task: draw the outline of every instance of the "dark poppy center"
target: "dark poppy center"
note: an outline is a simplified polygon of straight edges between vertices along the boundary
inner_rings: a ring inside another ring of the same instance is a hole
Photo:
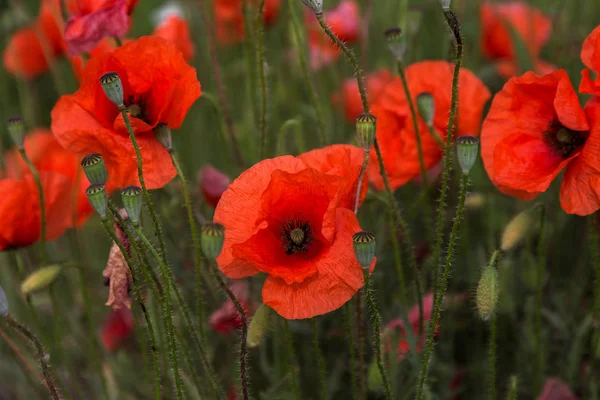
[[[146,107],[146,101],[142,98],[137,98],[137,99],[131,96],[125,100],[125,104],[129,115],[134,118],[140,119],[146,122]]]
[[[572,153],[585,144],[589,132],[585,131],[577,131],[571,130],[565,127],[557,121],[554,121],[545,133],[547,143],[558,153],[564,158],[570,157]]]
[[[307,252],[313,241],[313,232],[311,227],[308,222],[299,218],[293,218],[283,224],[281,228],[281,236],[282,244],[287,255],[291,255],[300,252]]]

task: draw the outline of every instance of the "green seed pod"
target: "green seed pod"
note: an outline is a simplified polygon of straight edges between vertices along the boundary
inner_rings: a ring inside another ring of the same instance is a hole
[[[171,131],[167,124],[163,123],[159,123],[154,129],[154,133],[159,143],[163,145],[167,151],[172,152],[172,136]]]
[[[62,270],[62,266],[58,265],[53,265],[44,267],[36,271],[31,274],[22,282],[21,286],[21,290],[23,294],[29,294],[33,292],[38,291],[47,287],[51,285],[56,279],[59,275]]]
[[[481,319],[486,321],[491,318],[495,310],[498,299],[498,274],[497,269],[493,266],[486,266],[483,271],[477,287],[476,296],[476,302],[477,310]]]
[[[102,219],[106,219],[108,204],[106,191],[104,185],[96,184],[91,184],[86,190],[86,194],[90,203],[94,209],[100,216]]]
[[[97,153],[86,155],[81,162],[81,166],[82,166],[85,174],[91,184],[100,185],[105,185],[108,175],[103,157]]]
[[[129,220],[135,225],[139,225],[141,213],[142,205],[142,189],[137,186],[129,186],[121,190],[122,201],[128,216]]]
[[[373,261],[375,254],[376,241],[374,234],[364,231],[354,233],[353,237],[353,245],[356,257],[359,262],[364,269],[368,269]]]
[[[15,116],[7,119],[7,126],[9,134],[13,142],[19,149],[23,149],[24,144],[25,132],[24,119],[20,116]]]
[[[376,131],[376,117],[371,114],[362,114],[357,117],[356,122],[356,127],[357,139],[359,143],[365,151],[369,151],[375,139]]]
[[[402,35],[402,30],[398,27],[393,27],[384,31],[384,35],[387,42],[388,49],[393,56],[398,60],[402,60],[406,52],[407,45],[406,40]]]
[[[457,144],[457,155],[458,161],[464,174],[468,174],[475,163],[477,159],[479,147],[479,138],[472,136],[461,136],[456,140]]]
[[[221,224],[215,223],[208,223],[203,226],[201,232],[201,246],[204,256],[210,261],[214,261],[218,257],[221,252],[224,240],[225,228]]]
[[[8,314],[9,310],[8,302],[6,296],[6,295],[1,285],[0,286],[0,317],[4,317]]]
[[[432,127],[433,125],[435,114],[435,100],[432,93],[428,92],[420,92],[416,97],[416,103],[418,112],[420,116],[428,127]]]
[[[374,361],[369,364],[367,372],[367,382],[368,388],[372,391],[383,391],[384,387],[384,383],[376,363]]]
[[[303,4],[310,9],[316,14],[321,14],[323,11],[323,0],[302,0]]]
[[[101,76],[99,80],[101,84],[103,90],[105,94],[116,106],[120,108],[124,106],[123,102],[124,98],[123,86],[118,73],[114,72],[108,72]]]
[[[248,331],[247,342],[248,347],[253,348],[258,346],[262,341],[266,335],[270,327],[270,321],[272,313],[272,309],[264,304],[261,304],[251,320]]]
[[[505,228],[502,236],[500,249],[503,251],[508,251],[514,248],[526,238],[530,233],[536,229],[539,215],[537,211],[540,206],[538,205],[521,212],[512,219]]]

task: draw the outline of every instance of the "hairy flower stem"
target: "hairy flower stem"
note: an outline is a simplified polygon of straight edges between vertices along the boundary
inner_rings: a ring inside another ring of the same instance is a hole
[[[50,368],[46,360],[47,356],[41,343],[36,336],[25,327],[18,322],[9,314],[4,318],[10,328],[22,335],[31,343],[36,350],[42,371],[47,388],[53,400],[59,400],[60,398],[57,388],[54,384]]]
[[[214,266],[212,266],[212,272],[220,287],[231,301],[234,305],[239,316],[242,324],[241,328],[240,345],[239,362],[240,376],[243,400],[249,400],[248,379],[247,352],[247,343],[248,325],[246,315],[244,310],[240,303],[231,290],[227,286],[220,275],[218,269]]]
[[[542,335],[542,322],[543,300],[543,278],[546,262],[546,256],[545,225],[545,207],[541,207],[540,216],[540,221],[537,254],[536,289],[535,295],[536,303],[536,308],[534,324],[534,336],[536,339],[536,354],[534,387],[536,391],[541,389],[542,385],[544,370],[544,347]]]
[[[350,367],[349,367],[351,376],[352,396],[353,400],[359,400],[359,395],[356,370],[356,351],[352,333],[351,312],[351,302],[347,302],[344,306],[344,315],[346,326],[346,330],[348,342],[348,347],[350,362]]]
[[[427,336],[427,340],[420,372],[416,396],[415,399],[420,400],[423,398],[425,381],[427,377],[429,363],[434,343],[434,339],[436,328],[440,318],[441,308],[444,296],[446,292],[455,248],[456,244],[458,240],[458,236],[463,218],[465,201],[469,182],[469,174],[463,174],[461,180],[459,201],[457,207],[457,211],[455,216],[451,233],[446,254],[446,259],[442,277],[440,284],[436,289],[437,292],[434,298],[434,303],[433,312],[429,324]]]
[[[264,40],[263,23],[262,19],[265,0],[261,0],[256,11],[255,29],[256,35],[256,61],[259,78],[260,92],[260,105],[259,128],[261,140],[260,145],[260,158],[262,159],[266,158],[267,154],[268,139],[267,130],[267,91],[265,65],[264,48]]]
[[[292,388],[294,395],[294,400],[299,400],[301,399],[297,376],[296,368],[296,358],[293,341],[289,326],[288,320],[284,319],[284,327],[285,333],[288,352],[288,360],[289,358],[288,366],[292,381]]]
[[[45,201],[43,189],[41,181],[39,174],[37,170],[27,155],[24,148],[20,148],[19,151],[21,156],[27,165],[32,174],[38,191],[40,211],[40,238],[41,248],[42,262],[44,265],[48,263],[48,255],[46,247],[46,228]]]
[[[170,154],[172,162],[176,170],[182,186],[182,190],[188,216],[188,221],[195,251],[195,264],[197,301],[198,327],[200,335],[200,339],[203,344],[205,343],[204,326],[204,303],[202,295],[202,277],[201,264],[203,260],[198,233],[197,233],[193,210],[186,179],[175,152],[171,152]]]
[[[363,333],[364,331],[363,327],[362,308],[362,298],[361,291],[358,291],[356,295],[356,328],[358,360],[358,376],[360,392],[360,399],[365,399],[367,391],[366,387],[364,370],[365,372],[364,361],[364,349],[363,351],[364,341]]]
[[[161,253],[166,256],[166,249],[164,237],[160,223],[158,219],[152,199],[146,187],[143,172],[143,161],[138,143],[133,129],[131,125],[128,113],[126,107],[124,106],[119,108],[123,118],[132,143],[135,150],[137,161],[138,176],[143,192],[144,198],[150,213],[155,229],[155,233],[158,238]]]
[[[491,316],[490,325],[489,360],[489,365],[488,400],[496,400],[496,351],[497,321],[497,317],[495,313]]]
[[[319,333],[317,324],[316,317],[311,318],[311,322],[313,341],[313,346],[318,367],[320,384],[321,398],[323,400],[327,400],[328,396],[325,361],[319,342]]]
[[[299,21],[296,9],[297,2],[293,0],[288,0],[288,6],[292,23],[293,32],[297,46],[298,46],[297,51],[304,82],[308,89],[310,97],[314,110],[317,122],[317,132],[321,146],[323,146],[327,143],[326,132],[323,114],[320,106],[319,105],[319,97],[316,90],[311,76],[309,70],[305,47],[305,43],[300,22]]]
[[[363,162],[358,179],[355,200],[354,209],[354,213],[357,214],[359,206],[361,190],[364,177],[369,161],[370,150],[364,150]]]
[[[389,381],[383,362],[381,351],[381,318],[374,298],[375,296],[371,288],[370,275],[370,271],[367,269],[363,269],[364,283],[364,292],[369,312],[374,325],[374,351],[379,372],[382,379],[386,394],[386,398],[390,400],[394,398],[391,389]]]

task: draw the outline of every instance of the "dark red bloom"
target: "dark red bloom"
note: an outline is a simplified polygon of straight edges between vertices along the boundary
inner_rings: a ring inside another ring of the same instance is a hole
[[[230,299],[227,299],[223,305],[210,316],[209,323],[212,329],[216,332],[226,334],[237,331],[242,325],[241,319],[233,303]],[[246,318],[251,317],[255,311],[255,306],[250,302],[247,282],[242,280],[235,280],[230,283],[229,287],[232,292],[240,303],[245,312]]]
[[[346,118],[349,122],[354,123],[357,117],[363,113],[363,106],[356,78],[350,78],[345,81],[340,91],[332,95],[332,101],[335,106],[344,110]],[[375,103],[387,84],[392,80],[393,76],[390,70],[386,69],[382,69],[365,77],[365,83],[369,104],[371,105]]]
[[[199,171],[197,182],[206,202],[213,207],[216,207],[223,193],[227,188],[231,181],[229,177],[217,169],[210,165],[206,165]]]
[[[155,29],[153,35],[159,37],[163,38],[175,44],[175,45],[182,53],[184,57],[188,61],[192,59],[195,53],[195,46],[191,39],[191,35],[188,22],[182,17],[175,14],[167,16]]]
[[[114,351],[118,349],[122,343],[126,341],[132,334],[135,328],[135,321],[131,310],[127,308],[118,308],[111,311],[103,323],[101,333],[101,339],[104,346],[108,351]]]

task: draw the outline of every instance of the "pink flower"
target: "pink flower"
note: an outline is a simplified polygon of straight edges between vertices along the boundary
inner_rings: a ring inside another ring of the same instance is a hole
[[[209,321],[211,327],[216,333],[227,334],[240,329],[242,325],[240,317],[232,301],[228,299],[225,303],[210,316]],[[244,310],[247,318],[254,314],[255,308],[249,301],[248,285],[246,281],[240,280],[235,280],[230,283],[229,287],[232,292],[240,303]]]
[[[216,207],[224,191],[226,190],[230,183],[230,178],[219,170],[210,165],[206,165],[199,172],[197,181],[200,189],[201,190],[206,202],[213,207]]]
[[[551,378],[547,379],[544,386],[541,394],[537,398],[537,400],[579,400],[573,393],[567,384],[558,378]]]

